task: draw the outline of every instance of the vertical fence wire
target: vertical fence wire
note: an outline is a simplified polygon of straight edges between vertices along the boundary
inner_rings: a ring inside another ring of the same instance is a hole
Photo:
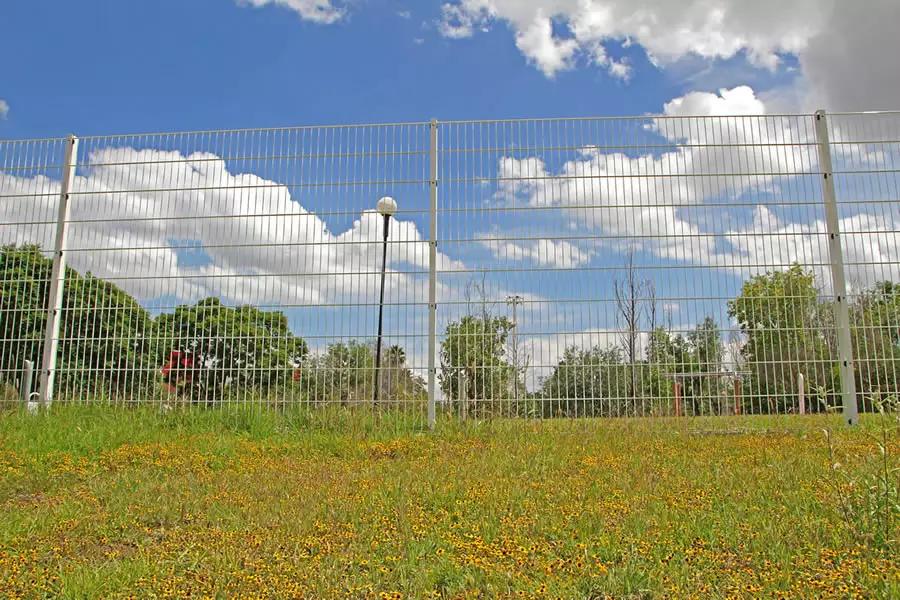
[[[70,202],[67,275],[58,351],[57,399],[67,402],[126,404],[223,404],[363,410],[372,406],[381,266],[381,218],[374,210],[379,197],[392,196],[400,205],[389,234],[379,412],[430,424],[429,389],[440,418],[626,418],[666,424],[702,419],[729,427],[730,417],[816,413],[841,403],[850,372],[861,412],[873,409],[873,398],[897,393],[900,340],[898,253],[900,115],[887,113],[828,115],[835,202],[846,281],[852,370],[842,374],[829,225],[815,115],[615,118],[453,122],[204,132],[82,138]],[[26,359],[40,363],[65,140],[0,141],[0,240],[2,248],[2,377],[5,397],[16,401]]]
[[[0,270],[0,380],[3,402],[14,402],[13,391],[20,388],[26,373],[25,362],[30,360],[39,370],[43,353],[46,318],[46,303],[52,277],[52,263],[58,206],[66,146],[66,139],[0,141]],[[30,399],[37,400],[38,389],[35,380],[25,394]]]

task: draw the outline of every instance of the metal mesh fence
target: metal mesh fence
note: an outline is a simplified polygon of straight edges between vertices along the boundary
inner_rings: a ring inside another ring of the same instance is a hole
[[[879,114],[568,119],[324,127],[0,142],[1,377],[7,398],[17,399],[30,360],[40,375],[24,393],[67,402],[231,404],[367,409],[432,421],[436,412],[467,418],[640,417],[667,423],[676,418],[810,413],[843,403],[851,421],[856,407],[870,411],[874,396],[897,393],[900,326],[897,229],[900,114]],[[397,199],[397,214],[383,216],[375,206],[385,195]]]

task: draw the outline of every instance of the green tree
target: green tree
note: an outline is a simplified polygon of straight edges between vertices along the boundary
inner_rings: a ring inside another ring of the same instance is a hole
[[[278,388],[284,389],[292,382],[294,373],[309,353],[306,341],[290,332],[287,316],[280,312],[267,312],[251,306],[227,307],[217,298],[208,298],[192,306],[179,306],[174,312],[162,315],[155,320],[154,355],[160,364],[164,363],[173,351],[191,354],[193,366],[189,371],[191,395],[197,400],[211,403],[221,399],[229,387],[236,393],[254,391],[264,394]]]
[[[718,411],[719,399],[722,392],[723,378],[719,373],[723,368],[724,352],[725,348],[720,329],[713,318],[708,316],[688,336],[688,343],[690,351],[690,372],[699,374],[685,382],[686,398],[690,398],[692,414],[714,414]]]
[[[331,344],[324,354],[311,360],[304,377],[303,390],[308,401],[320,403],[334,403],[344,405],[351,405],[371,402],[373,398],[375,363],[375,351],[372,345],[353,340],[348,343]],[[380,390],[379,397],[381,402],[392,404],[424,401],[428,394],[423,381],[413,373],[408,364],[405,351],[399,346],[394,345],[383,351],[379,382]]]
[[[863,398],[876,394],[896,394],[900,389],[900,285],[886,281],[877,284],[871,289],[860,294],[851,308],[852,338],[856,369],[857,388]]]
[[[796,265],[785,271],[771,272],[753,277],[744,283],[741,295],[729,304],[729,316],[735,319],[747,339],[742,351],[747,370],[751,373],[749,383],[749,401],[757,404],[753,409],[783,412],[794,408],[797,403],[797,375],[803,372],[809,389],[821,386],[833,391],[836,387],[834,365],[824,333],[828,312],[819,302],[813,274]]]
[[[480,317],[470,315],[450,324],[446,329],[440,352],[441,368],[439,379],[444,398],[449,402],[460,402],[462,411],[472,411],[476,414],[484,414],[488,411],[501,412],[505,407],[496,405],[510,400],[515,379],[514,368],[506,358],[507,339],[513,328],[513,323],[505,317],[493,317],[486,314]]]
[[[57,396],[87,399],[98,394],[114,395],[143,393],[155,381],[147,351],[147,334],[151,327],[151,317],[136,300],[114,285],[87,274],[83,276],[67,267],[63,295],[57,375]],[[52,260],[45,258],[38,245],[5,246],[0,251],[0,378],[9,382],[17,378],[26,360],[32,360],[40,367],[52,272]]]
[[[631,365],[625,365],[622,349],[616,347],[608,348],[598,346],[587,350],[571,347],[566,349],[562,358],[550,376],[542,384],[542,413],[544,417],[609,416],[622,416],[631,412],[628,405],[633,400],[629,392],[632,381]]]
[[[396,344],[387,349],[382,361],[382,373],[380,377],[380,398],[391,403],[399,403],[420,402],[427,399],[427,391],[424,380],[414,373],[408,364],[405,350]]]
[[[674,382],[676,373],[696,372],[695,358],[688,341],[683,335],[671,333],[664,328],[660,327],[653,330],[649,336],[647,358],[648,376],[645,383],[646,387],[646,394],[657,403],[656,411],[671,415],[674,408]]]

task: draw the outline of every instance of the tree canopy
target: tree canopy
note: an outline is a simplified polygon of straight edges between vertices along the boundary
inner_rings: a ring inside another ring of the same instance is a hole
[[[57,384],[59,392],[74,394],[86,390],[95,393],[145,392],[152,381],[147,376],[148,365],[146,351],[147,335],[151,328],[151,315],[133,298],[114,285],[88,274],[83,276],[67,267],[63,293],[63,308],[61,316],[59,352],[57,367]],[[52,261],[44,256],[38,245],[5,246],[0,253],[0,374],[7,382],[15,379],[27,360],[32,360],[39,368],[42,354],[52,273]]]
[[[160,315],[154,323],[153,348],[157,364],[162,364],[174,350],[191,356],[190,376],[192,395],[206,401],[212,401],[223,396],[228,387],[265,393],[277,388],[285,388],[294,380],[294,373],[309,353],[306,341],[291,332],[286,314],[279,312],[262,311],[252,306],[226,307],[218,298],[209,298],[190,306],[179,306],[174,312]]]
[[[512,398],[516,378],[514,366],[509,362],[507,355],[507,340],[514,326],[507,317],[494,317],[486,314],[481,316],[467,315],[447,327],[440,349],[441,371],[439,379],[444,398],[450,403],[461,402],[465,411],[470,409],[478,413],[501,409],[497,403]]]

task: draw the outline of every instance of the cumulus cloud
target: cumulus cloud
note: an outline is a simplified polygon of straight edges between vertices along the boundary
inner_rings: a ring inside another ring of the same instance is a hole
[[[571,66],[571,58],[576,51],[589,56],[605,51],[609,42],[615,41],[639,44],[653,60],[663,65],[689,55],[696,55],[706,58],[729,58],[746,49],[755,63],[771,68],[779,64],[779,53],[796,53],[803,49],[810,36],[821,28],[828,11],[828,1],[806,0],[783,2],[768,0],[750,5],[740,0],[728,0],[712,3],[707,0],[460,0],[444,5],[445,23],[450,16],[458,24],[464,25],[471,36],[473,22],[504,21],[514,30],[520,50],[546,73],[551,74]],[[561,24],[565,32],[554,34],[552,26],[554,22]],[[528,37],[530,43],[520,43],[522,37]]]
[[[893,32],[900,17],[900,4],[894,0],[860,0],[854,3],[835,0],[762,0],[750,3],[741,0],[501,0],[455,0],[444,5],[440,32],[449,37],[466,37],[497,22],[506,23],[514,32],[517,47],[529,61],[549,77],[574,66],[579,58],[607,69],[614,76],[627,78],[630,68],[626,63],[608,58],[610,43],[642,47],[650,61],[663,68],[685,58],[728,59],[745,52],[752,65],[768,69],[779,68],[785,55],[798,56],[803,73],[802,83],[810,88],[810,102],[817,108],[840,110],[897,109],[894,99],[900,96],[900,64],[894,59],[900,52],[900,38]]]
[[[281,6],[291,10],[298,14],[301,19],[322,24],[331,24],[341,19],[345,12],[331,0],[237,0],[239,4],[255,7],[263,7],[271,4]]]
[[[646,127],[674,146],[670,151],[636,156],[622,152],[606,153],[601,146],[583,146],[577,157],[564,163],[556,173],[550,170],[542,157],[501,158],[498,167],[500,181],[497,194],[501,198],[523,201],[536,206],[557,206],[590,228],[599,228],[612,235],[628,236],[652,248],[662,256],[679,259],[711,255],[713,240],[702,236],[698,226],[681,217],[679,208],[697,204],[710,197],[735,195],[771,184],[774,180],[807,172],[812,165],[810,151],[800,143],[808,141],[809,131],[791,119],[776,119],[772,127],[757,121],[724,117],[702,122],[679,118],[686,114],[725,115],[757,115],[765,113],[765,107],[750,88],[740,87],[715,94],[695,93],[674,100],[665,106],[665,118],[653,119]]]
[[[577,156],[551,169],[543,156],[503,157],[499,160],[496,198],[507,202],[558,208],[566,219],[579,221],[584,229],[599,231],[598,242],[615,248],[627,243],[664,259],[720,269],[743,276],[797,262],[815,267],[823,285],[830,290],[830,271],[818,265],[830,265],[823,205],[810,210],[808,200],[822,201],[821,191],[809,188],[809,174],[819,169],[812,118],[774,117],[759,119],[768,109],[750,88],[741,87],[716,93],[692,93],[667,103],[662,117],[648,120],[647,130],[662,137],[661,149],[643,154],[605,151],[604,146],[582,146]],[[839,224],[844,235],[845,258],[852,279],[869,286],[879,277],[898,276],[896,265],[900,250],[900,218],[891,211],[870,215],[852,194],[865,193],[868,183],[852,173],[857,167],[884,171],[897,149],[889,145],[852,143],[854,134],[890,138],[900,123],[853,131],[850,124],[834,121],[834,138],[840,142],[834,151],[839,173],[842,198],[856,202],[842,208]],[[744,226],[727,225],[753,208],[745,199],[771,193],[773,209],[762,204],[754,209],[751,224]],[[788,221],[777,217],[775,209],[791,214],[803,209],[807,220]],[[503,248],[509,257],[527,256],[525,249]],[[882,189],[889,197],[897,184],[883,180]],[[709,117],[701,121],[685,115],[701,115]],[[702,214],[711,222],[700,223]]]
[[[489,249],[497,259],[516,262],[529,262],[539,266],[566,269],[582,266],[590,262],[594,255],[592,252],[582,250],[572,243],[563,240],[557,241],[546,239],[541,239],[530,242],[507,241],[492,235],[485,235],[480,242],[485,248]]]
[[[0,119],[6,119],[8,115],[9,107],[8,103],[4,100],[0,98]]]
[[[321,217],[307,210],[293,197],[288,187],[252,174],[230,173],[221,157],[205,153],[183,154],[176,152],[113,147],[92,151],[73,183],[68,245],[70,266],[112,281],[142,301],[174,297],[184,302],[214,295],[231,302],[286,306],[376,300],[379,282],[382,220],[374,211],[364,211],[348,230],[335,235]],[[0,237],[0,244],[31,242],[51,249],[60,183],[44,176],[26,177],[0,173]],[[397,216],[390,230],[387,285],[390,297],[427,301],[427,281],[418,275],[427,273],[430,249],[415,224]],[[438,265],[442,270],[460,269],[462,265],[440,254]],[[204,260],[186,259],[193,249],[205,254]]]

